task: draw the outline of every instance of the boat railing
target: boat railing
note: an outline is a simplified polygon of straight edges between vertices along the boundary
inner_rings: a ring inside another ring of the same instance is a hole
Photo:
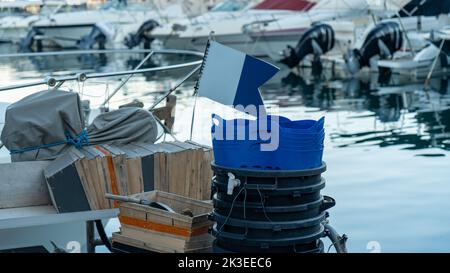
[[[41,80],[25,83],[14,84],[6,86],[0,86],[0,92],[8,91],[22,88],[42,85],[46,85],[50,88],[57,89],[66,81],[73,81],[84,82],[90,79],[102,78],[128,75],[103,102],[102,106],[106,105],[109,101],[128,81],[133,75],[151,72],[174,70],[189,67],[195,67],[190,71],[178,82],[163,95],[155,101],[149,110],[153,109],[185,82],[193,76],[200,68],[202,63],[202,59],[184,63],[147,68],[141,68],[143,64],[149,60],[153,56],[157,54],[164,55],[188,55],[203,58],[203,52],[184,50],[160,50],[140,49],[136,50],[120,49],[112,49],[110,50],[78,50],[54,52],[42,52],[22,53],[0,54],[0,59],[5,58],[32,57],[38,57],[59,56],[70,55],[93,54],[114,54],[118,53],[135,54],[139,54],[146,53],[146,55],[138,65],[132,70],[96,73],[78,73],[71,75],[58,77],[48,76]],[[0,149],[4,146],[0,141]]]
[[[202,61],[201,60],[177,64],[147,68],[121,71],[96,73],[78,73],[71,75],[58,77],[48,76],[45,77],[41,80],[25,83],[15,84],[4,86],[0,86],[0,92],[16,89],[41,85],[47,85],[50,87],[58,86],[61,82],[70,81],[85,81],[89,79],[100,78],[138,74],[178,69],[188,67],[201,65]],[[146,53],[150,57],[157,54],[176,55],[189,55],[201,58],[204,56],[202,52],[183,50],[149,50],[141,49],[137,50],[117,49],[112,50],[78,50],[55,52],[14,53],[10,54],[0,54],[0,58],[35,57],[60,56],[68,55],[95,54],[106,54],[125,53],[129,54]],[[142,67],[143,63],[142,61],[138,67]]]

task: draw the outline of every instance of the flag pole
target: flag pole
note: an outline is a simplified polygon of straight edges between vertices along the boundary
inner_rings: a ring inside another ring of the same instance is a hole
[[[194,94],[194,102],[192,114],[191,118],[190,135],[189,139],[192,141],[193,134],[193,130],[195,118],[196,104],[197,104],[198,92],[197,88],[196,87],[193,96]],[[205,59],[207,54],[206,53],[207,49],[208,51],[209,41],[214,41],[214,31],[212,31],[209,33],[208,42],[206,46],[205,53],[206,54],[204,54],[202,66],[204,65]],[[201,77],[201,72],[200,70],[200,76],[198,77]],[[200,81],[200,78],[197,80]],[[200,69],[202,69],[201,67]]]
[[[198,95],[198,93],[199,92],[195,91],[194,96],[194,103],[191,119],[190,136],[190,141],[192,141],[193,131],[195,116],[196,107]]]

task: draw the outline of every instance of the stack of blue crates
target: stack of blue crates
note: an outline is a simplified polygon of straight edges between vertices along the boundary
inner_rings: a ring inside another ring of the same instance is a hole
[[[302,120],[292,121],[284,117],[278,116],[263,116],[256,120],[240,119],[226,120],[217,115],[213,115],[213,124],[212,128],[214,156],[216,165],[228,168],[259,169],[264,170],[302,170],[313,169],[321,166],[323,154],[325,133],[324,130],[324,118],[317,120]],[[260,123],[261,118],[266,118],[268,122]],[[274,130],[278,130],[277,134]]]

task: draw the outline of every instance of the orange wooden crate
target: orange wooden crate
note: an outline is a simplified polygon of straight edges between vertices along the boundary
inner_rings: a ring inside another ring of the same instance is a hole
[[[167,252],[190,252],[196,250],[203,250],[208,251],[211,247],[213,237],[207,233],[212,224],[208,219],[208,215],[212,210],[212,204],[160,191],[150,192],[132,195],[132,197],[165,204],[173,209],[175,213],[143,205],[124,202],[119,205],[119,220],[121,224],[121,233],[116,235],[116,240],[120,240],[122,244],[125,237],[131,241],[135,242],[134,247],[137,241],[154,251]],[[187,209],[192,213],[193,217],[183,214]]]

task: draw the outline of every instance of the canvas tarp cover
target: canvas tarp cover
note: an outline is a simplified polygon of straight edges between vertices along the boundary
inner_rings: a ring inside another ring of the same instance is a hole
[[[1,136],[1,141],[9,151],[19,150],[63,141],[66,139],[65,132],[69,133],[76,136],[82,132],[84,124],[83,114],[81,112],[81,103],[77,93],[53,90],[47,90],[32,94],[15,103],[11,104],[6,110],[5,123]],[[37,149],[11,155],[11,161],[25,161],[51,159],[61,153],[66,147],[66,145],[58,145],[42,149]]]
[[[68,134],[76,138],[84,132],[84,116],[82,112],[80,99],[77,93],[55,90],[47,90],[30,95],[8,107],[5,116],[5,124],[1,136],[1,141],[11,153],[12,162],[22,161],[43,160],[54,159],[72,145],[66,143]],[[139,108],[123,108],[118,110],[100,114],[87,129],[87,141],[82,144],[95,144],[106,143],[123,144],[133,142],[154,142],[157,134],[157,124],[152,114],[146,110]]]
[[[101,114],[95,118],[91,125],[86,129],[89,137],[89,143],[94,144],[106,143],[113,144],[125,144],[134,142],[141,143],[154,143],[156,140],[158,131],[157,122],[151,113],[147,110],[135,107],[126,107]]]

